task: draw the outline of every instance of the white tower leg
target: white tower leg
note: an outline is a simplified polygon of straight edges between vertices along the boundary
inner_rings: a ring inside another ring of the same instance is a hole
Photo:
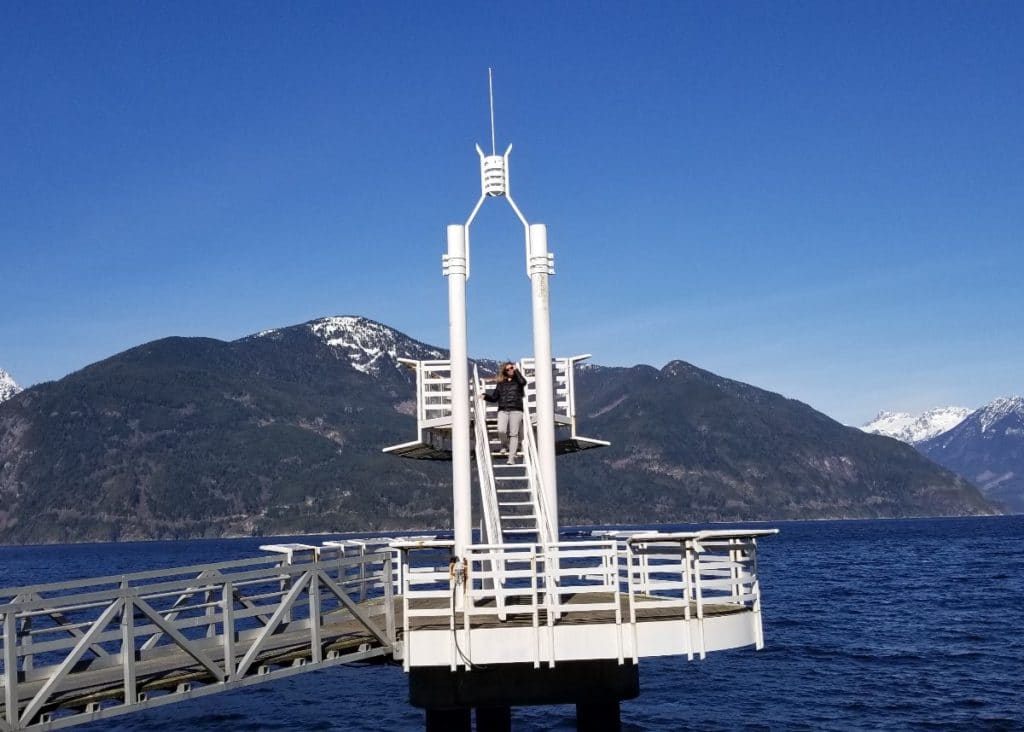
[[[453,508],[454,554],[463,559],[472,539],[471,498],[470,423],[466,297],[467,264],[466,231],[464,225],[448,225],[447,230],[448,253],[446,258],[445,273],[448,277],[449,297],[449,329],[451,374]]]
[[[549,302],[549,262],[546,226],[542,224],[531,224],[529,228],[529,272],[532,288],[533,330],[534,353],[536,374],[535,382],[538,455],[547,504],[550,535],[556,538],[558,534],[558,505],[555,458],[554,397]]]

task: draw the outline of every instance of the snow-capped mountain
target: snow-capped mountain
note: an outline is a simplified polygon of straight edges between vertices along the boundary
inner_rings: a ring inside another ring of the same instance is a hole
[[[959,424],[973,412],[969,408],[948,406],[931,409],[917,416],[906,413],[882,411],[870,422],[860,428],[866,432],[888,436],[914,445],[946,432]]]
[[[347,359],[353,367],[361,372],[379,376],[383,368],[393,367],[399,358],[411,358],[421,360],[447,358],[447,353],[415,340],[385,325],[366,318],[355,316],[334,316],[311,321],[300,326],[264,331],[253,336],[257,338],[279,338],[288,333],[293,333],[298,329],[304,329],[331,348],[339,358]]]
[[[984,440],[989,442],[1006,438],[1020,441],[1024,445],[1024,396],[1011,396],[997,399],[977,410],[948,433],[939,435],[930,442],[945,449],[965,440]]]
[[[977,418],[979,428],[982,434],[987,432],[997,435],[1001,432],[1005,436],[1024,437],[1024,397],[1018,396],[1000,398],[995,400],[978,411]]]
[[[12,397],[22,391],[22,390],[8,373],[0,368],[0,402],[4,402]]]
[[[918,445],[918,449],[929,458],[971,480],[989,497],[1003,503],[1012,510],[1024,513],[1024,399],[1020,395],[995,400],[973,413],[954,428]]]

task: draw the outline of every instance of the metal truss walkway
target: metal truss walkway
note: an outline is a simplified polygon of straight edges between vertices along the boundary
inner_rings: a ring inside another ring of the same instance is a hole
[[[3,677],[0,689],[0,730],[55,729],[339,664],[393,655],[396,644],[393,562],[389,551],[373,551],[361,542],[329,542],[321,547],[294,544],[264,546],[269,555],[251,559],[0,590]]]

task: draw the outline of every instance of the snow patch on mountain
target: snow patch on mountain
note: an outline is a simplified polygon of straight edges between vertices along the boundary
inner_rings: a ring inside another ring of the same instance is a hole
[[[4,370],[0,368],[0,403],[6,401],[22,391],[21,387],[17,385],[12,377]]]
[[[882,411],[871,421],[860,428],[865,432],[884,435],[912,444],[916,444],[932,438],[955,427],[972,414],[973,410],[961,407],[948,406],[931,409],[917,416],[902,412]]]
[[[337,352],[344,355],[354,368],[364,373],[379,375],[383,364],[393,365],[398,358],[443,359],[446,353],[415,341],[387,326],[368,319],[356,316],[337,316],[323,318],[307,324],[312,333]]]

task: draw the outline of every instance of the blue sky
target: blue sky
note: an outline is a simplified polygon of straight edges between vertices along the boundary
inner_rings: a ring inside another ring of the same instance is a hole
[[[1019,2],[307,3],[11,2],[0,3],[0,362],[22,386],[52,379],[145,341],[176,334],[229,339],[326,315],[357,314],[376,319],[432,344],[447,345],[447,287],[439,269],[446,224],[464,222],[480,192],[475,142],[489,148],[487,67],[494,67],[498,147],[512,143],[510,186],[528,219],[547,224],[558,271],[551,285],[555,353],[593,353],[596,364],[661,366],[675,358],[798,399],[848,424],[862,424],[881,408],[915,411],[948,403],[971,407],[1024,390],[1024,4]],[[522,230],[506,203],[492,199],[473,226],[469,350],[476,356],[517,357],[530,351],[530,289],[523,267]]]

